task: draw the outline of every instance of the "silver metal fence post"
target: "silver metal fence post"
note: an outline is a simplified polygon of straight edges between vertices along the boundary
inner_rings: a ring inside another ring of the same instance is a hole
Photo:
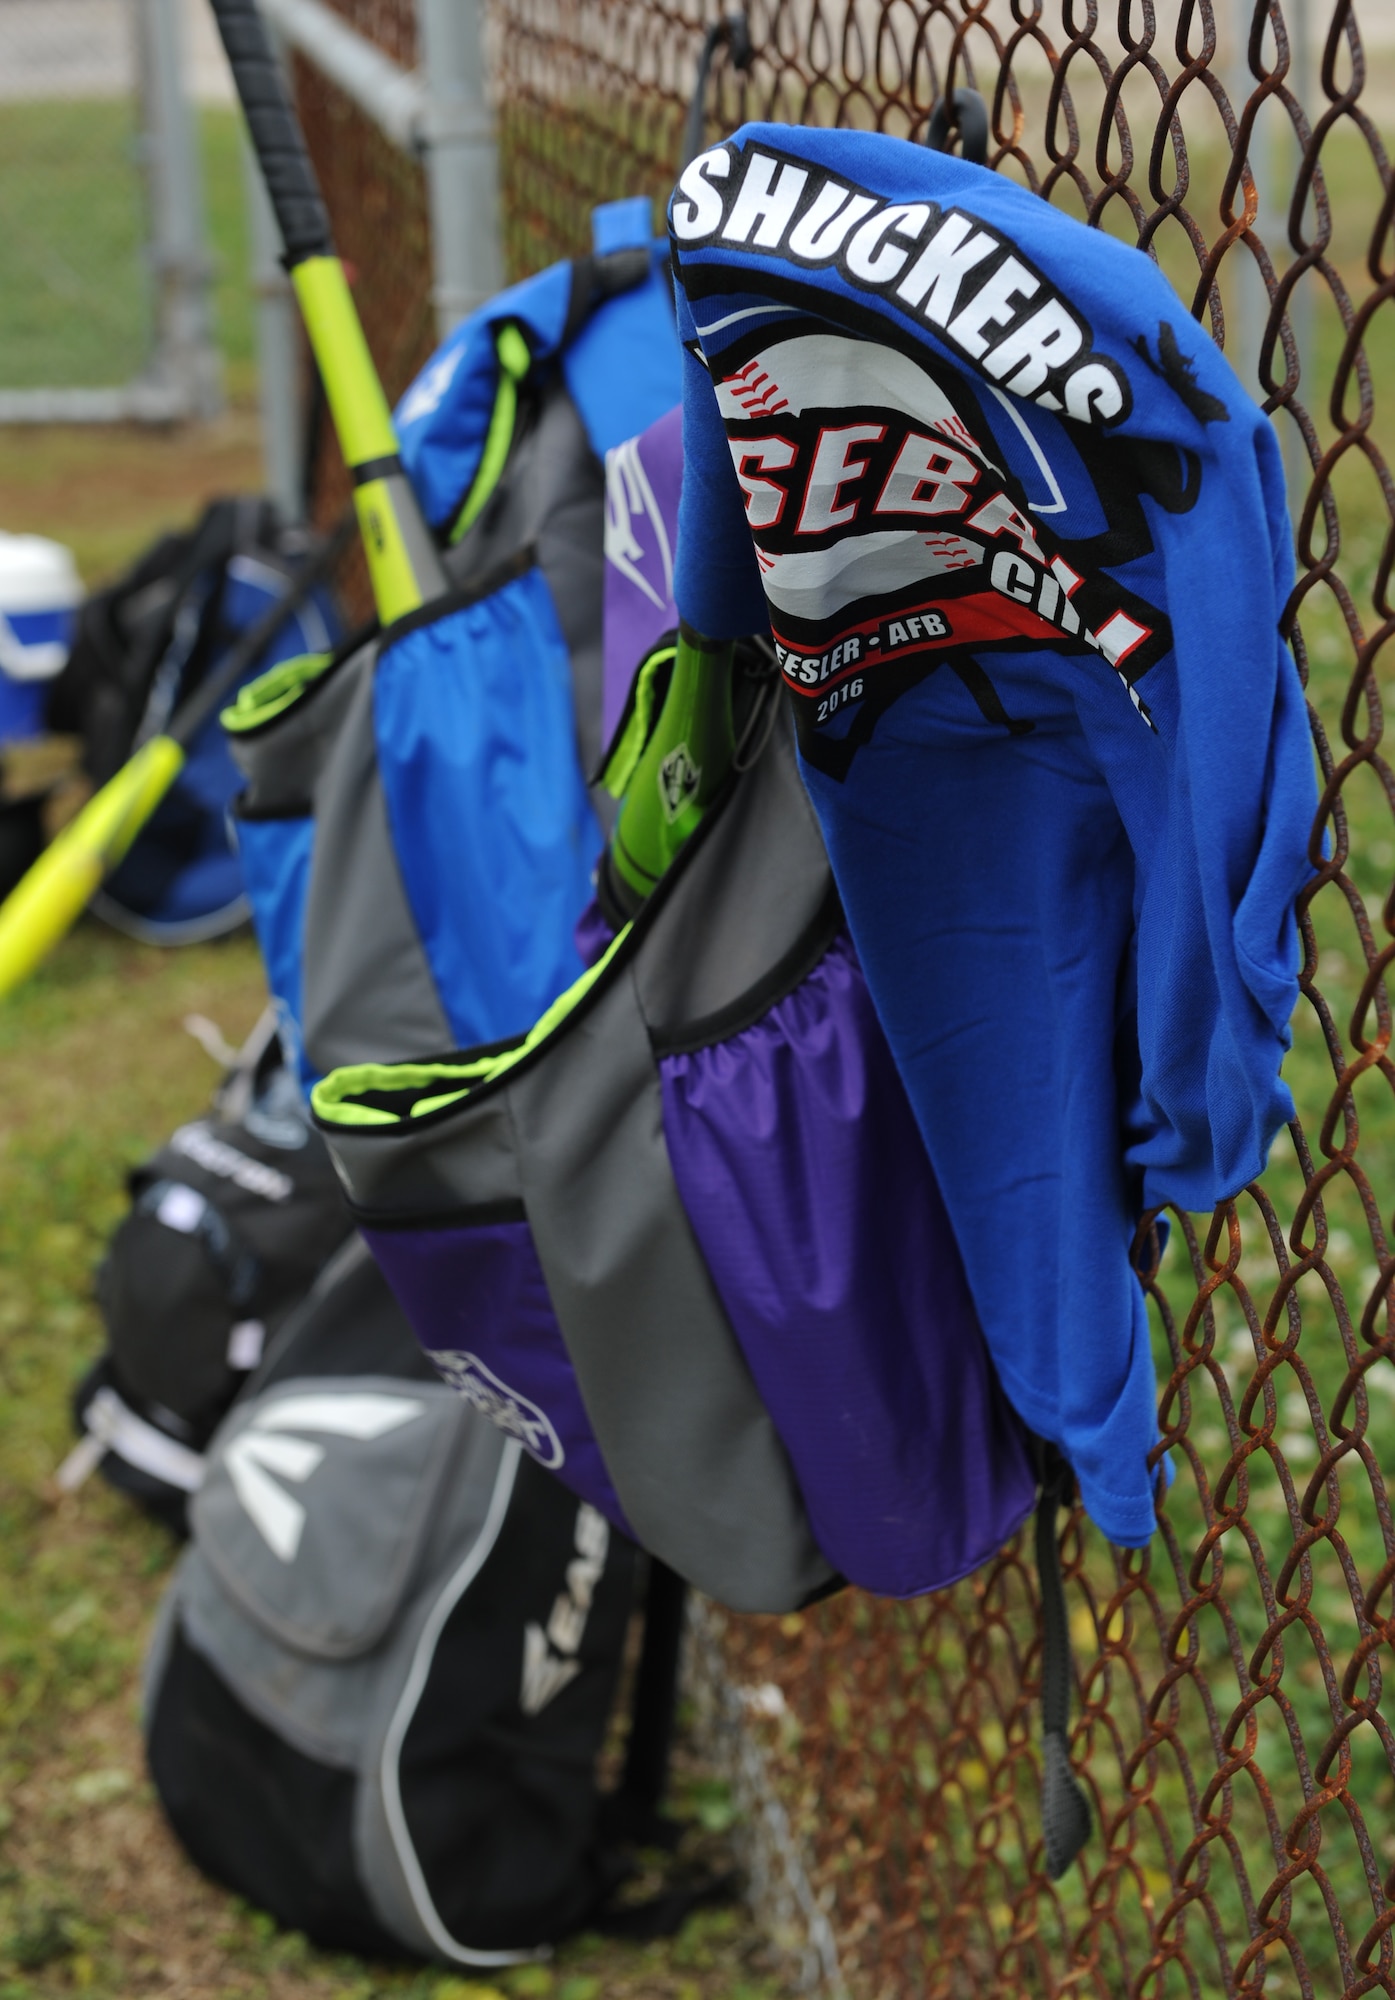
[[[298,316],[291,287],[280,261],[281,239],[259,167],[244,134],[241,145],[250,233],[250,273],[255,302],[259,397],[266,489],[287,524],[302,520],[307,497],[304,491],[304,425]]]
[[[433,247],[433,296],[439,333],[443,338],[462,318],[498,290],[503,281],[497,152],[487,88],[481,0],[417,0],[423,64],[429,90],[426,130],[426,161]]]
[[[149,185],[155,289],[156,345],[151,374],[171,392],[176,414],[209,417],[222,408],[220,357],[212,337],[209,303],[211,268],[205,241],[201,175],[196,136],[185,80],[181,28],[177,0],[138,0],[138,42],[145,162]]]

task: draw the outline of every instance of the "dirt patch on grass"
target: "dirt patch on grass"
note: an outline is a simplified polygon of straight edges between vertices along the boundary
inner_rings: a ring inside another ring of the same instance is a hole
[[[116,574],[162,532],[187,525],[215,495],[259,492],[263,482],[262,452],[256,411],[235,406],[214,422],[154,430],[133,425],[98,427],[41,426],[0,428],[0,530],[45,534],[72,547],[85,582],[93,586]]]
[[[169,1831],[146,1777],[131,1688],[93,1707],[35,1762],[12,1796],[13,1822],[4,1846],[9,1926],[3,1946],[12,1970],[7,1991],[46,1996],[79,1991],[219,2000],[232,1995],[273,1994],[296,2000],[322,2000],[364,1987],[364,1967],[311,1954],[302,1939],[282,1938],[199,1874]]]

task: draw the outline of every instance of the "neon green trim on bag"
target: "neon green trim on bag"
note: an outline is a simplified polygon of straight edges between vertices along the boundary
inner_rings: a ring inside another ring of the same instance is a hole
[[[349,1127],[400,1124],[465,1099],[477,1088],[507,1073],[561,1028],[603,974],[628,936],[631,926],[627,924],[616,936],[602,957],[553,1002],[522,1040],[506,1051],[458,1064],[359,1064],[336,1069],[314,1086],[311,1095],[312,1109],[324,1122]],[[402,1093],[429,1089],[434,1084],[459,1084],[458,1088],[441,1090],[417,1099],[405,1114],[353,1102],[355,1097],[376,1092]]]
[[[635,682],[633,706],[623,731],[599,779],[601,785],[614,799],[621,799],[629,786],[652,731],[654,717],[655,683],[660,669],[676,658],[677,646],[668,645],[654,650],[642,662]]]
[[[241,688],[232,704],[221,712],[220,721],[224,730],[231,734],[242,733],[269,721],[293,705],[305,690],[316,681],[333,660],[333,653],[326,651],[302,655],[280,662]]]
[[[486,437],[477,472],[449,536],[452,543],[458,542],[477,518],[502,477],[516,427],[519,387],[531,367],[532,357],[526,341],[516,324],[508,321],[496,334],[496,352],[501,372]]]

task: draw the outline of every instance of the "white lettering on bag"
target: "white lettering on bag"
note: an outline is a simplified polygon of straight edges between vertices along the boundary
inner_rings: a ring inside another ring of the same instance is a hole
[[[303,1484],[324,1461],[327,1447],[289,1432],[305,1429],[363,1442],[381,1437],[420,1417],[426,1406],[418,1399],[367,1391],[347,1392],[320,1391],[284,1397],[261,1406],[245,1429],[228,1443],[221,1459],[237,1498],[272,1553],[283,1563],[292,1564],[298,1552],[307,1516],[305,1506],[285,1490],[282,1480]]]
[[[573,1541],[576,1554],[566,1567],[564,1591],[555,1599],[546,1629],[532,1621],[526,1626],[520,1704],[525,1715],[536,1715],[581,1672],[581,1662],[577,1659],[596,1589],[603,1573],[609,1546],[609,1524],[596,1508],[583,1502],[578,1511]]]
[[[555,1470],[565,1462],[564,1448],[549,1418],[539,1406],[503,1382],[475,1354],[456,1350],[433,1350],[427,1355],[446,1382],[507,1435],[515,1437],[546,1469]]]
[[[250,1157],[213,1134],[206,1124],[196,1122],[178,1128],[169,1142],[171,1148],[207,1171],[229,1180],[247,1192],[273,1203],[284,1202],[294,1193],[295,1182],[284,1173]]]

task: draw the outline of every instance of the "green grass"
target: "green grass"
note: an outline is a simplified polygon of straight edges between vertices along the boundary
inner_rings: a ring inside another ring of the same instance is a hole
[[[133,108],[124,100],[25,102],[0,104],[0,388],[99,386],[123,383],[139,373],[149,357],[151,314],[145,211]],[[246,398],[255,388],[251,297],[247,279],[247,237],[237,115],[229,109],[204,108],[199,127],[210,250],[214,267],[214,316],[230,393]]]
[[[249,279],[250,240],[243,166],[240,114],[229,108],[202,107],[199,122],[208,240],[215,274],[212,303],[215,333],[224,360],[226,392],[235,400],[248,401],[255,395],[254,301]]]
[[[0,381],[7,387],[102,384],[122,381],[137,373],[147,355],[149,318],[143,260],[144,228],[132,109],[124,100],[72,103],[19,102],[0,108]]]

